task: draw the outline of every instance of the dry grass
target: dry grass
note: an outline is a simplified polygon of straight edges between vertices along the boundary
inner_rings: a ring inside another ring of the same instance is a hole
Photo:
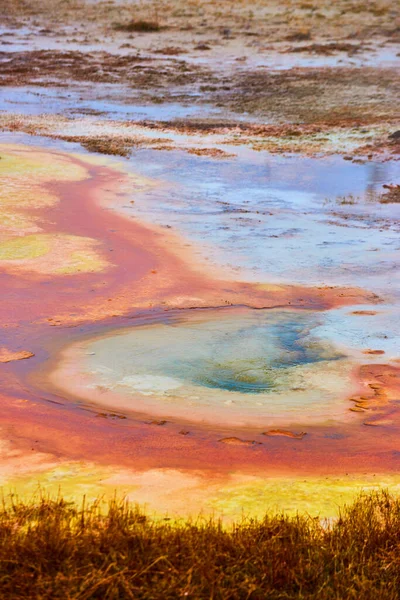
[[[118,138],[113,138],[109,136],[102,136],[104,137],[83,138],[81,142],[82,146],[86,148],[89,151],[109,155],[116,155],[126,157],[130,156],[131,149],[133,144],[129,140]]]
[[[170,599],[183,598],[225,600],[230,599],[340,599],[371,600],[400,598],[400,502],[385,492],[359,497],[353,506],[344,509],[339,519],[331,527],[307,516],[292,518],[281,515],[267,516],[261,521],[249,520],[225,530],[218,522],[203,520],[173,524],[167,521],[155,522],[149,519],[135,507],[123,502],[111,501],[107,514],[101,514],[97,505],[79,508],[60,499],[53,501],[43,498],[39,502],[30,504],[19,502],[7,503],[0,512],[0,597],[10,599]]]
[[[158,32],[161,28],[158,21],[141,20],[133,20],[129,22],[124,24],[118,23],[114,25],[114,29],[118,31],[131,32]]]
[[[382,187],[384,187],[389,190],[387,192],[381,195],[380,202],[383,204],[396,203],[400,203],[400,185],[386,185]]]

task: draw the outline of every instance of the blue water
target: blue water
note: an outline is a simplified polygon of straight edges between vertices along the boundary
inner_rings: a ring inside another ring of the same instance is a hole
[[[400,164],[396,162],[356,164],[335,156],[325,158],[285,157],[253,152],[240,154],[235,158],[216,160],[175,151],[153,153],[149,150],[138,150],[128,162],[132,171],[156,180],[160,186],[141,192],[132,189],[133,205],[125,205],[125,213],[176,231],[192,242],[195,254],[224,270],[235,278],[260,282],[264,281],[359,286],[380,292],[396,294],[400,222],[400,205],[383,205],[378,202],[384,183],[400,181]],[[344,199],[355,204],[343,204]]]

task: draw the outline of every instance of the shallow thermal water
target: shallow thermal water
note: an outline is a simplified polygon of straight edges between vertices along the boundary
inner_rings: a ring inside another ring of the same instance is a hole
[[[202,262],[214,266],[226,277],[242,281],[321,285],[339,285],[358,286],[380,295],[389,303],[398,296],[399,282],[398,258],[400,221],[400,204],[380,204],[384,184],[400,182],[400,165],[398,161],[354,163],[339,156],[309,158],[296,155],[278,156],[239,147],[223,147],[236,153],[236,157],[216,159],[176,150],[135,150],[130,160],[108,158],[110,166],[114,164],[133,175],[133,181],[117,203],[107,206],[129,217],[177,233],[192,245],[191,251]],[[4,141],[19,141],[25,144],[40,144],[47,148],[67,150],[71,147],[85,156],[79,145],[51,141],[37,137],[3,135]],[[177,141],[190,146],[190,136],[175,134]],[[137,185],[134,178],[143,177],[144,185]],[[162,132],[167,138],[175,135]]]
[[[398,239],[400,227],[400,204],[383,205],[378,202],[385,183],[399,181],[400,164],[396,162],[357,164],[335,157],[314,159],[297,156],[283,157],[240,150],[237,158],[219,160],[189,155],[182,152],[158,152],[156,161],[152,151],[137,151],[129,163],[132,170],[155,180],[159,185],[143,192],[132,190],[133,203],[123,206],[124,213],[175,230],[194,243],[195,251],[209,262],[217,265],[236,279],[251,281],[269,281],[318,285],[355,285],[379,292],[396,293]]]
[[[140,104],[128,97],[125,89],[117,86],[76,84],[70,86],[68,90],[60,94],[60,90],[56,88],[34,87],[8,87],[0,90],[0,112],[13,112],[31,115],[54,114],[62,114],[69,117],[75,117],[80,115],[105,116],[111,120],[129,120],[138,121],[142,120],[159,121],[174,119],[216,117],[228,117],[222,110],[208,105],[196,106],[185,105],[178,102],[167,102],[163,104]]]
[[[181,151],[158,152],[137,150],[123,168],[152,182],[148,187],[125,189],[125,195],[114,209],[143,222],[173,231],[191,243],[194,255],[236,281],[358,286],[382,297],[375,314],[364,314],[365,305],[319,313],[278,311],[216,311],[194,312],[184,311],[172,319],[138,324],[127,330],[102,334],[81,346],[75,344],[55,378],[57,382],[78,367],[82,380],[73,390],[81,398],[116,409],[193,422],[235,426],[286,426],[325,424],[352,419],[347,398],[357,390],[351,370],[366,361],[365,352],[378,351],[367,359],[376,364],[399,356],[397,257],[400,210],[398,205],[382,205],[379,200],[383,184],[398,179],[399,166],[396,162],[357,164],[335,157],[315,159],[295,156],[279,157],[238,148],[238,157],[218,160],[190,155]]]
[[[79,363],[79,372],[86,380],[78,392],[98,403],[125,410],[212,424],[239,426],[265,426],[322,423],[349,418],[348,407],[341,397],[355,388],[349,375],[354,363],[333,345],[315,335],[314,331],[324,318],[309,311],[285,311],[279,310],[221,309],[183,312],[173,317],[146,322],[82,344],[77,343],[67,357],[73,370]],[[61,381],[63,370],[55,375],[55,380]]]
[[[50,285],[56,283],[66,299],[79,289],[83,295],[69,305],[70,316],[88,311],[85,302],[110,301],[110,312],[100,311],[88,328],[68,328],[68,316],[51,332],[52,318],[62,307],[52,305],[52,313],[35,320],[34,327],[42,327],[52,364],[44,363],[45,375],[34,390],[34,398],[55,392],[66,420],[65,431],[80,431],[84,458],[104,451],[111,465],[127,461],[133,473],[140,455],[143,481],[159,468],[149,499],[162,498],[161,510],[169,506],[178,480],[181,497],[188,501],[189,477],[200,499],[195,510],[201,510],[209,485],[203,462],[210,471],[237,470],[239,479],[215,487],[212,493],[217,507],[231,502],[240,507],[245,494],[251,508],[255,495],[262,500],[272,461],[275,474],[287,473],[296,478],[304,462],[306,473],[358,472],[376,469],[393,473],[396,460],[391,439],[396,435],[395,403],[386,388],[385,373],[362,380],[358,370],[364,364],[380,366],[399,358],[397,263],[399,206],[379,204],[382,183],[398,180],[398,163],[356,165],[340,158],[316,159],[274,156],[239,148],[237,157],[217,160],[176,151],[137,150],[129,160],[99,159],[99,165],[119,165],[114,179],[103,179],[89,215],[101,215],[94,225],[81,217],[81,206],[67,189],[58,206],[67,209],[65,221],[54,225],[49,217],[35,225],[57,229],[57,245],[66,221],[76,237],[63,241],[76,245],[79,231],[86,246],[77,246],[80,259],[79,268],[63,271],[63,282],[54,261],[68,253],[55,247],[53,264],[37,263],[38,289],[44,304],[57,298]],[[170,232],[177,234],[174,252],[196,272],[188,287],[209,276],[201,271],[207,259],[224,290],[242,281],[253,281],[255,290],[270,282],[315,285],[349,284],[379,294],[383,301],[376,305],[354,305],[322,312],[307,310],[254,310],[237,306],[215,309],[163,311],[161,302],[143,318],[132,313],[141,279],[133,279],[139,265],[131,248],[140,243],[134,234],[113,244],[111,233],[128,231],[129,222],[158,226],[155,238],[148,235],[149,244],[158,243],[154,282],[171,256]],[[11,135],[3,141],[25,142],[27,152],[39,153],[35,145],[65,153],[55,168],[66,175],[67,156],[85,159],[85,151],[69,156],[66,150],[79,147],[55,141]],[[125,301],[124,310],[133,319],[101,321],[113,315],[112,307],[117,295]],[[117,250],[122,261],[124,284],[116,294],[119,280],[106,279],[113,270]],[[74,194],[87,181],[88,173],[76,173],[73,167]],[[100,193],[117,186],[116,178],[126,181],[114,198]],[[29,327],[17,333],[25,344],[34,341]],[[22,266],[9,272],[26,287]],[[112,226],[113,211],[130,218]],[[248,472],[258,473],[257,480],[246,488]],[[355,409],[351,395],[366,394]],[[131,497],[141,502],[145,496],[135,489]],[[61,353],[51,356],[52,339]],[[122,481],[136,481],[131,472]],[[55,414],[46,406],[45,419]],[[81,191],[80,201],[83,206],[87,195]],[[91,227],[90,240],[82,230]],[[120,485],[117,475],[109,485]],[[76,279],[68,279],[70,273],[79,272]],[[371,348],[379,354],[363,354]],[[89,250],[94,258],[86,264]],[[233,454],[243,450],[253,455]],[[93,171],[94,182],[101,171]],[[165,418],[165,427],[156,427]]]

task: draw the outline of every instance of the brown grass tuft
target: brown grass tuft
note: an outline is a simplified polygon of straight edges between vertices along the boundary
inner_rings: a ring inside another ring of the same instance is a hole
[[[133,20],[125,24],[118,23],[113,26],[116,31],[133,32],[156,32],[160,31],[161,27],[157,21],[137,20]]]
[[[42,498],[34,504],[12,500],[4,503],[0,515],[0,597],[9,599],[94,599],[111,600],[134,599],[175,599],[180,598],[226,600],[231,599],[312,599],[319,600],[348,599],[367,600],[400,598],[400,501],[385,491],[359,497],[353,505],[342,510],[338,519],[331,524],[306,516],[288,517],[282,514],[265,516],[263,520],[250,519],[226,529],[214,520],[180,521],[152,521],[136,507],[122,501],[113,500],[104,515],[96,503],[79,507],[60,498],[53,500]]]

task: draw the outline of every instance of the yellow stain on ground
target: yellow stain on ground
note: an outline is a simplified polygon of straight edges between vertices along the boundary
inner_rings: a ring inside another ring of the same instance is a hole
[[[75,163],[69,156],[44,150],[40,148],[5,144],[0,144],[0,176],[2,183],[0,190],[0,242],[14,235],[20,236],[41,231],[41,222],[39,210],[53,206],[58,203],[59,199],[57,195],[49,189],[49,184],[68,181],[74,182],[81,181],[89,177],[88,171],[82,166]]]
[[[325,477],[274,477],[270,478],[252,477],[237,474],[232,476],[230,483],[221,487],[215,497],[209,500],[208,508],[230,520],[238,520],[241,516],[257,517],[261,518],[266,512],[274,513],[283,512],[290,515],[303,514],[308,514],[313,517],[334,518],[338,516],[340,507],[351,504],[361,492],[368,492],[385,488],[389,489],[393,493],[400,494],[400,475],[386,475],[378,474],[333,476]]]
[[[68,156],[63,156],[37,148],[24,147],[7,144],[0,144],[0,176],[2,183],[0,190],[0,239],[8,235],[20,235],[40,231],[40,216],[31,212],[27,215],[25,211],[34,209],[38,210],[53,206],[59,201],[57,195],[48,189],[48,184],[56,182],[75,181],[81,181],[89,177],[86,169],[70,160]]]
[[[34,178],[36,182],[48,183],[54,181],[82,181],[89,177],[88,171],[83,166],[72,161],[69,155],[55,152],[51,152],[39,147],[22,146],[11,144],[0,144],[0,177],[4,180],[16,180]]]
[[[43,235],[29,235],[29,236],[13,238],[1,243],[0,244],[0,261],[18,261],[33,260],[47,254],[50,250],[49,236]]]
[[[400,494],[400,475],[366,475],[319,478],[253,477],[238,473],[227,477],[213,479],[201,471],[192,472],[176,469],[154,469],[139,471],[114,466],[106,467],[86,462],[70,462],[57,465],[41,469],[34,463],[33,474],[22,473],[3,482],[3,493],[16,493],[20,499],[27,500],[32,498],[38,490],[52,498],[60,494],[67,500],[80,503],[84,495],[88,502],[99,501],[106,507],[109,500],[115,497],[128,500],[133,504],[138,504],[149,515],[157,519],[167,515],[173,519],[180,519],[202,517],[220,519],[227,525],[233,522],[240,522],[245,518],[262,518],[266,514],[284,513],[288,515],[305,514],[322,519],[332,519],[337,518],[341,507],[351,504],[361,492],[368,492],[385,488],[396,494]]]
[[[80,273],[89,273],[102,271],[110,266],[109,262],[103,258],[101,250],[99,249],[100,243],[93,238],[63,234],[36,234],[10,239],[0,244],[0,266],[14,272],[28,271],[45,274],[66,275]]]
[[[13,481],[24,481],[28,478],[34,482],[35,476],[44,472],[50,472],[57,467],[57,459],[53,456],[49,454],[40,452],[29,452],[22,450],[17,447],[7,439],[10,435],[9,432],[0,430],[0,486],[4,489]]]
[[[53,205],[58,202],[58,197],[47,190],[45,190],[43,184],[37,184],[34,180],[29,182],[26,178],[21,177],[18,182],[7,180],[7,176],[3,180],[4,184],[0,191],[0,205],[4,211],[18,208],[19,210],[23,209],[32,208],[36,209],[45,208]]]
[[[40,229],[36,223],[36,218],[28,215],[18,214],[16,210],[5,209],[0,207],[0,239],[7,239],[7,237],[17,234],[17,235],[26,234],[31,234],[40,231]]]
[[[42,217],[48,218],[40,212],[60,202],[58,196],[49,188],[49,184],[69,181],[73,183],[88,179],[90,165],[95,160],[87,161],[88,169],[84,167],[80,156],[80,164],[76,161],[77,157],[36,147],[21,146],[9,144],[0,144],[0,176],[2,180],[0,191],[0,267],[17,275],[29,272],[42,274],[65,275],[98,272],[107,268],[111,265],[104,257],[99,243],[95,239],[61,233],[49,234],[44,231],[47,222]]]
[[[29,475],[23,472],[15,477],[2,478],[3,494],[13,493],[23,500],[31,499],[38,490],[50,497],[55,497],[60,494],[68,501],[81,502],[84,495],[88,503],[101,500],[105,507],[109,500],[115,497],[139,504],[150,515],[163,518],[167,513],[177,517],[196,516],[201,512],[201,501],[208,492],[205,485],[201,486],[201,476],[173,469],[156,469],[140,472],[115,466],[105,467],[87,462],[70,462],[57,465],[50,468],[36,469]],[[196,498],[196,502],[187,504],[190,497]],[[0,478],[2,470],[0,467]]]
[[[261,291],[270,292],[278,292],[285,291],[285,288],[279,285],[271,283],[261,283],[263,284],[258,284],[255,286],[257,290]]]
[[[62,275],[78,273],[78,272],[85,273],[102,271],[110,265],[99,256],[93,248],[86,247],[85,251],[75,251],[68,257],[68,261],[61,267],[55,270],[54,269],[54,274],[58,274]],[[82,244],[84,239],[86,239],[88,246],[95,244],[96,242],[87,238],[81,238],[80,241]]]

